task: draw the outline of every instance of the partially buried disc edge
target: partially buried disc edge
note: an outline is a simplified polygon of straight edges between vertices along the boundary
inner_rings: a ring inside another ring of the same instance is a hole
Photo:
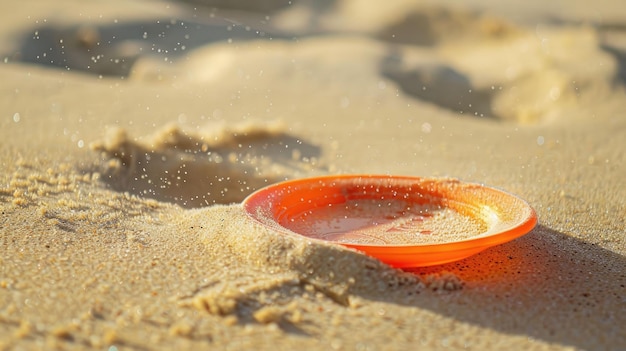
[[[493,246],[510,241],[531,231],[537,223],[535,211],[522,199],[500,190],[473,183],[465,183],[452,179],[425,178],[404,176],[372,175],[340,175],[300,179],[278,183],[256,191],[243,201],[244,209],[251,218],[271,228],[282,232],[304,236],[311,239],[337,243],[363,252],[395,267],[414,267],[435,265],[460,260]]]

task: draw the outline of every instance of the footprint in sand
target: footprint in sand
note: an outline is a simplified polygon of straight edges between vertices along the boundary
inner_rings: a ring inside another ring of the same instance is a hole
[[[532,31],[484,14],[460,11],[436,6],[420,6],[383,28],[376,34],[379,39],[399,45],[392,46],[380,65],[381,75],[394,82],[404,94],[465,116],[486,117],[494,120],[525,124],[531,124],[572,117],[580,111],[591,107],[590,101],[606,99],[623,73],[623,58],[619,49],[606,47],[602,38],[608,33],[607,29],[550,27],[538,27]]]
[[[141,141],[136,141],[120,128],[110,129],[103,140],[92,144],[92,149],[101,152],[105,166],[103,180],[115,190],[162,201],[175,203],[183,207],[190,208],[239,202],[256,189],[277,181],[296,176],[303,172],[314,173],[324,169],[319,160],[321,149],[317,146],[285,133],[280,123],[265,123],[215,127],[204,133],[195,133],[186,132],[176,125],[165,126],[154,134]]]

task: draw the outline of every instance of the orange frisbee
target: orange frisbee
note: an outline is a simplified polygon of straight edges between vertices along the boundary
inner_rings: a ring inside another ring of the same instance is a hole
[[[268,227],[286,233],[304,236],[314,240],[333,242],[361,251],[394,267],[414,267],[435,265],[460,260],[493,246],[510,241],[531,231],[537,223],[535,212],[525,201],[506,192],[478,184],[464,183],[457,180],[400,176],[372,175],[340,175],[318,177],[281,182],[261,189],[248,196],[243,202],[243,207],[250,217]]]

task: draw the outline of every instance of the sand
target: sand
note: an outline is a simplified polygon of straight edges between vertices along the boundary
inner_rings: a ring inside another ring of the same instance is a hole
[[[626,95],[624,90],[626,59],[626,10],[619,1],[528,2],[511,7],[485,0],[431,2],[387,1],[381,6],[366,1],[300,2],[144,1],[89,2],[62,0],[48,3],[30,1],[3,3],[0,12],[0,91],[0,349],[314,349],[378,350],[393,349],[571,349],[626,350],[626,215]],[[249,220],[240,203],[254,189],[286,179],[345,173],[391,174],[454,178],[498,187],[526,199],[537,211],[540,225],[526,236],[452,264],[399,271],[353,250],[285,235]]]

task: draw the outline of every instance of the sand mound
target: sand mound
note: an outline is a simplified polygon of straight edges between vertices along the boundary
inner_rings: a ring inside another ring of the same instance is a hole
[[[319,291],[341,305],[349,305],[349,295],[373,296],[392,286],[410,285],[419,288],[419,280],[415,276],[402,273],[360,253],[334,245],[312,242],[304,238],[295,237],[267,229],[260,226],[245,215],[240,206],[233,205],[228,207],[213,207],[207,210],[198,210],[187,214],[185,221],[180,225],[185,226],[192,223],[210,251],[226,250],[244,264],[267,274],[267,279],[277,276],[286,277],[291,285],[295,279],[297,285],[311,284]],[[212,230],[199,230],[200,227]],[[223,255],[220,251],[215,255]]]
[[[297,314],[297,307],[288,296],[300,296],[309,294],[313,297],[322,298],[344,307],[358,308],[361,299],[376,299],[385,291],[389,298],[406,298],[426,288],[443,291],[454,291],[462,288],[462,283],[455,275],[427,274],[422,277],[391,268],[377,260],[340,246],[311,241],[305,238],[277,232],[260,226],[249,218],[239,205],[226,206],[214,206],[208,209],[190,210],[180,217],[178,225],[180,232],[199,237],[207,248],[205,260],[221,259],[225,253],[250,270],[254,277],[252,281],[245,279],[215,283],[197,291],[191,296],[186,296],[183,303],[219,315],[237,314],[240,318],[247,319],[245,306],[253,305],[255,311],[270,305],[278,305],[281,314]]]

